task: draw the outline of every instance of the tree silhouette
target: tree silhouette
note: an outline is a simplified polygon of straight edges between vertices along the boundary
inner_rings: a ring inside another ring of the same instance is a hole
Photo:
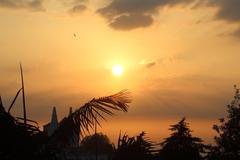
[[[97,133],[92,135],[84,137],[80,145],[81,149],[87,152],[94,154],[96,153],[96,149],[99,154],[103,154],[112,155],[113,153],[113,147],[111,143],[110,142],[109,138],[105,135],[101,133]]]
[[[120,111],[127,112],[128,108],[128,105],[131,101],[128,91],[124,90],[116,94],[109,96],[96,99],[94,98],[90,101],[79,108],[61,121],[58,128],[56,130],[50,137],[46,137],[42,131],[40,131],[37,125],[31,123],[37,123],[34,121],[22,118],[13,117],[9,112],[6,112],[0,100],[0,156],[1,160],[9,160],[24,159],[29,160],[36,159],[52,159],[59,158],[59,156],[64,149],[70,147],[74,144],[79,141],[79,136],[84,134],[84,132],[89,131],[89,129],[94,127],[95,122],[100,126],[99,119],[105,119],[105,115],[114,115],[113,111]],[[22,121],[26,120],[26,124]]]
[[[79,143],[79,136],[85,134],[83,133],[89,132],[89,129],[93,129],[95,125],[100,125],[99,120],[101,119],[106,120],[105,117],[107,115],[114,115],[114,111],[120,111],[127,112],[128,110],[129,105],[127,104],[131,103],[130,92],[126,90],[123,90],[113,95],[104,97],[97,98],[94,98],[80,107],[67,117],[64,118],[60,123],[58,127],[55,131],[52,136],[49,137],[49,141],[47,145],[48,147],[53,148],[63,148],[72,147],[73,142],[74,144]]]
[[[21,159],[30,160],[35,159],[37,160],[39,157],[38,152],[43,144],[44,143],[46,142],[47,137],[39,130],[38,126],[29,123],[33,121],[27,120],[27,125],[24,124],[23,119],[19,118],[16,118],[12,116],[8,113],[6,112],[1,102],[1,97],[0,99],[0,159],[3,160],[12,160]]]
[[[224,120],[224,118],[219,119],[220,123],[220,125],[214,125],[213,128],[217,133],[219,135],[215,137],[216,146],[212,147],[212,151],[209,155],[209,159],[212,160],[235,160],[240,159],[240,101],[240,94],[239,89],[235,86],[234,85],[235,90],[235,94],[233,99],[231,103],[227,106],[227,116]]]
[[[125,134],[126,135],[121,136],[121,134],[119,135],[118,144],[117,148],[115,148],[114,160],[149,160],[153,159],[153,153],[155,152],[154,148],[154,144],[145,138],[145,132],[142,132],[142,133],[135,137],[129,137],[129,136]]]
[[[188,123],[185,122],[185,118],[184,117],[181,121],[176,124],[171,126],[170,130],[173,132],[170,137],[166,138],[161,144],[162,148],[159,153],[159,159],[168,160],[174,160],[178,159],[189,160],[202,160],[205,153],[206,146],[203,144],[201,139],[197,137],[193,137],[191,134],[192,131],[188,128]]]

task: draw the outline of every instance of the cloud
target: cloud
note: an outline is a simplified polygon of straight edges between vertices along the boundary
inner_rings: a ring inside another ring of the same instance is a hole
[[[43,0],[0,0],[0,7],[10,8],[15,9],[28,9],[36,11],[43,11],[44,9],[43,4],[42,6]]]
[[[183,6],[194,4],[193,9],[205,6],[215,7],[219,8],[215,16],[219,21],[219,19],[236,23],[240,22],[240,0],[113,0],[111,3],[104,7],[97,10],[98,13],[108,20],[109,26],[115,29],[120,30],[131,30],[136,28],[147,27],[153,24],[154,20],[154,14],[158,13],[158,11],[167,6],[169,7],[173,7],[177,5],[185,5]]]
[[[147,63],[146,66],[148,68],[150,68],[156,65],[156,62],[154,61]]]
[[[69,13],[72,14],[76,14],[81,13],[87,9],[86,2],[87,4],[88,0],[71,0],[73,1],[66,0],[62,0],[63,5],[67,6],[71,6],[70,10],[69,8]]]
[[[213,6],[218,8],[217,12],[215,16],[215,19],[218,20],[223,20],[230,23],[235,23],[240,25],[240,1],[238,0],[207,0],[207,3],[204,4],[207,5]],[[234,36],[238,38],[240,38],[240,28],[239,28],[232,32],[227,32],[219,34],[218,36]]]
[[[195,1],[196,0],[174,0],[170,1],[166,0],[113,0],[110,4],[103,8],[100,8],[97,12],[107,19],[109,22],[109,26],[115,29],[128,30],[134,29],[136,28],[147,27],[153,24],[153,14],[157,12],[159,8],[161,8],[165,6],[173,6],[181,4],[189,4]]]
[[[153,19],[152,16],[148,15],[136,14],[131,14],[129,15],[123,15],[118,17],[112,22],[110,24],[111,27],[118,30],[129,30],[141,27],[147,27],[153,23]]]
[[[157,59],[153,59],[147,60],[149,59],[144,59],[139,62],[139,65],[141,65],[147,68],[151,68],[157,65],[166,65],[174,63],[177,61],[182,59],[182,57],[170,56],[165,56]]]
[[[208,5],[217,6],[219,9],[217,13],[216,12],[216,17],[217,19],[221,19],[226,20],[230,22],[240,22],[240,11],[239,13],[240,7],[240,1],[238,0],[208,0]]]
[[[157,62],[153,60],[147,61],[149,60],[144,59],[138,63],[141,65],[142,65],[147,68],[151,68],[157,64]]]
[[[234,32],[231,34],[233,35],[239,38],[240,38],[240,28],[238,29]]]
[[[62,0],[60,1],[63,5],[67,6],[70,5],[74,5],[82,3],[85,3],[89,1],[87,0]]]
[[[72,7],[69,11],[69,13],[73,14],[80,13],[86,10],[87,8],[85,5],[81,4],[77,5],[76,5]]]
[[[215,18],[219,20],[223,20],[232,23],[239,23],[240,25],[240,1],[238,0],[208,0],[208,4],[210,5],[217,6],[218,8],[218,10],[216,14]],[[240,38],[240,29],[237,29],[237,30],[227,35],[229,35],[234,36],[238,38]]]

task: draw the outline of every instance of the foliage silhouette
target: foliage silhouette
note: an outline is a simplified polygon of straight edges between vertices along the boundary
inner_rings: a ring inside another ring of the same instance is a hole
[[[171,126],[170,130],[172,131],[171,135],[160,144],[161,148],[156,155],[156,145],[145,137],[145,132],[140,133],[137,137],[130,137],[125,134],[119,136],[117,147],[111,145],[109,139],[105,135],[98,133],[84,138],[79,146],[80,137],[86,134],[97,125],[100,125],[99,119],[105,120],[105,115],[114,115],[113,111],[119,111],[128,112],[128,105],[131,101],[130,94],[126,89],[116,94],[107,97],[103,97],[96,99],[94,98],[73,112],[70,113],[68,117],[63,118],[55,132],[49,137],[39,129],[37,122],[27,119],[24,113],[24,118],[12,116],[10,112],[19,94],[24,91],[23,84],[21,89],[19,89],[10,106],[6,113],[0,95],[0,160],[14,160],[18,159],[33,160],[55,160],[62,159],[67,149],[71,150],[73,148],[91,154],[97,153],[110,155],[115,160],[151,160],[155,159],[162,160],[174,160],[178,159],[191,160],[240,160],[240,90],[235,85],[235,93],[234,98],[231,103],[227,106],[227,117],[219,119],[220,125],[214,125],[213,128],[218,134],[215,138],[216,145],[211,147],[203,144],[203,142],[200,138],[192,136],[191,131],[185,118],[184,118],[176,124]]]
[[[32,121],[27,120],[28,124],[26,126],[23,122],[23,119],[15,118],[5,111],[5,110],[2,104],[0,104],[0,132],[0,154],[1,160],[9,160],[24,159],[29,160],[33,159],[37,159],[41,156],[38,155],[40,149],[44,142],[46,142],[47,137],[43,134],[42,133],[37,126],[31,124]]]
[[[111,143],[110,142],[109,138],[105,135],[101,133],[97,133],[92,135],[84,137],[80,145],[81,149],[85,151],[85,152],[89,152],[94,154],[96,153],[96,149],[99,154],[105,154],[112,155],[113,153],[113,147]]]
[[[104,115],[114,115],[113,111],[120,111],[127,112],[128,108],[128,103],[132,102],[131,101],[130,94],[131,93],[126,90],[124,90],[118,93],[107,97],[103,97],[96,99],[94,98],[90,101],[82,106],[60,122],[59,126],[53,134],[49,139],[47,146],[57,148],[63,148],[72,147],[73,142],[74,144],[79,143],[79,136],[84,134],[84,133],[88,132],[91,127],[93,130],[95,123],[100,126],[99,119],[105,119]]]
[[[161,144],[162,147],[159,153],[158,159],[165,160],[174,160],[178,159],[191,160],[202,160],[203,156],[206,152],[207,147],[203,144],[201,139],[197,137],[193,137],[191,134],[192,131],[190,130],[187,122],[185,122],[186,118],[184,118],[176,124],[171,126],[170,130],[172,131],[171,136],[165,139]]]
[[[125,90],[111,96],[93,99],[62,120],[58,128],[52,136],[48,137],[41,131],[39,130],[38,126],[31,123],[36,123],[33,121],[27,119],[27,126],[22,121],[26,119],[13,117],[10,113],[7,113],[1,103],[0,104],[0,154],[1,160],[32,159],[50,159],[54,159],[59,158],[63,149],[68,147],[72,147],[72,143],[78,143],[79,137],[81,135],[85,132],[94,127],[95,122],[100,125],[98,118],[105,119],[105,115],[113,115],[113,111],[115,110],[127,112],[128,108],[128,103],[130,103],[131,99],[128,91]]]
[[[114,148],[114,156],[113,160],[148,160],[153,159],[153,155],[155,151],[154,148],[155,147],[153,143],[145,138],[145,132],[143,132],[138,135],[139,136],[133,137],[129,137],[128,135],[124,134],[123,136],[119,135],[118,144],[117,148]]]
[[[213,128],[217,133],[219,135],[215,137],[216,146],[213,146],[212,149],[211,153],[209,155],[209,160],[236,160],[240,159],[240,94],[239,89],[235,86],[234,85],[235,90],[235,94],[233,99],[231,103],[227,106],[227,116],[228,117],[219,119],[220,123],[220,125],[214,125]]]

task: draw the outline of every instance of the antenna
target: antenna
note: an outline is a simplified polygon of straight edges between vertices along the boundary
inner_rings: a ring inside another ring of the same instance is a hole
[[[23,106],[24,121],[24,124],[26,127],[27,123],[26,111],[25,96],[24,81],[23,72],[21,62],[20,64],[20,68],[21,76],[22,88],[22,92]]]

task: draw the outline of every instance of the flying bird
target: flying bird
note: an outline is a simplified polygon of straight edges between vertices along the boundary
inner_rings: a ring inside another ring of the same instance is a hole
[[[73,36],[76,38],[77,36],[74,32]]]

